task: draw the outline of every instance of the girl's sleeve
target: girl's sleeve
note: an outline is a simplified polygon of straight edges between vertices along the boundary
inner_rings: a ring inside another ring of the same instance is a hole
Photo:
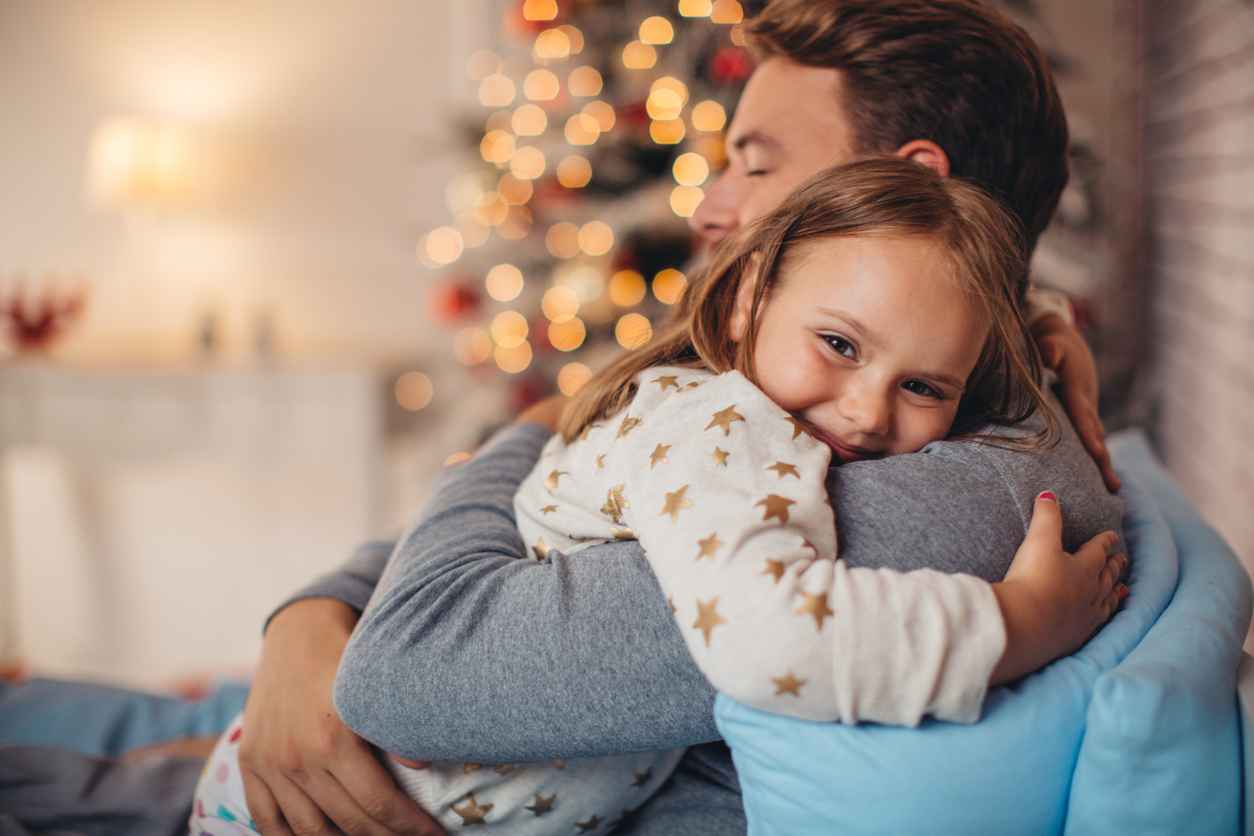
[[[736,372],[713,376],[644,373],[636,399],[621,416],[609,450],[612,467],[625,475],[619,509],[646,552],[694,660],[716,689],[749,706],[808,719],[916,725],[926,714],[958,723],[977,720],[991,673],[1004,651],[1006,630],[989,583],[969,576],[852,568],[837,559],[837,527],[825,487],[831,452],[745,378]]]

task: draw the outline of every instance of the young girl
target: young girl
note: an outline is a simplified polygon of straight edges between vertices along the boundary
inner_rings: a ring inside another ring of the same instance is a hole
[[[709,268],[691,287],[675,319],[650,348],[623,357],[583,390],[566,411],[561,429],[515,497],[519,530],[537,560],[614,539],[640,539],[699,667],[718,689],[749,705],[809,719],[917,724],[926,713],[947,721],[974,722],[1006,641],[1001,612],[989,584],[968,576],[850,569],[837,560],[837,533],[825,482],[829,465],[920,450],[930,442],[993,424],[1012,425],[1045,408],[1038,384],[1039,364],[1020,312],[1027,276],[1022,244],[1011,220],[980,190],[902,160],[865,161],[823,172],[773,212],[721,247]],[[675,751],[519,766],[437,763],[427,769],[393,768],[403,786],[447,828],[479,826],[510,834],[604,833],[663,784],[683,752]],[[193,833],[232,832],[248,820],[237,764],[238,721],[218,745],[201,781],[191,822]],[[1025,447],[1045,444],[1055,427],[1014,441]]]

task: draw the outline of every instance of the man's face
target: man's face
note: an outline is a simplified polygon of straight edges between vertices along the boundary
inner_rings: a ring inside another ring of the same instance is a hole
[[[842,105],[841,74],[835,69],[805,67],[787,59],[774,57],[759,65],[745,87],[727,137],[729,167],[714,181],[690,222],[702,248],[708,248],[734,230],[771,211],[809,177],[830,166],[855,160],[854,135]]]

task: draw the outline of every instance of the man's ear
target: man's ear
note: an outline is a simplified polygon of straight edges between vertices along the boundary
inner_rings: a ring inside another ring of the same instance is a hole
[[[931,169],[942,177],[950,177],[950,161],[944,150],[936,143],[930,140],[911,140],[903,145],[895,152],[896,156],[916,162]]]
[[[759,267],[761,259],[756,251],[750,255],[745,271],[740,278],[730,322],[730,335],[733,342],[739,343],[745,336],[748,330],[749,318],[756,286],[759,279]]]

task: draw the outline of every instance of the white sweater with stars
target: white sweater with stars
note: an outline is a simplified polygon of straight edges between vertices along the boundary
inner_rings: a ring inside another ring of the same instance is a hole
[[[742,703],[769,711],[808,719],[916,725],[925,715],[959,723],[977,721],[992,670],[1005,650],[1005,627],[990,584],[976,578],[924,570],[908,573],[847,567],[838,559],[836,524],[825,486],[831,453],[742,375],[658,366],[639,374],[634,400],[616,415],[595,424],[569,445],[555,435],[517,494],[515,506],[520,533],[538,560],[554,549],[569,554],[607,539],[639,539],[696,661],[715,688]]]

